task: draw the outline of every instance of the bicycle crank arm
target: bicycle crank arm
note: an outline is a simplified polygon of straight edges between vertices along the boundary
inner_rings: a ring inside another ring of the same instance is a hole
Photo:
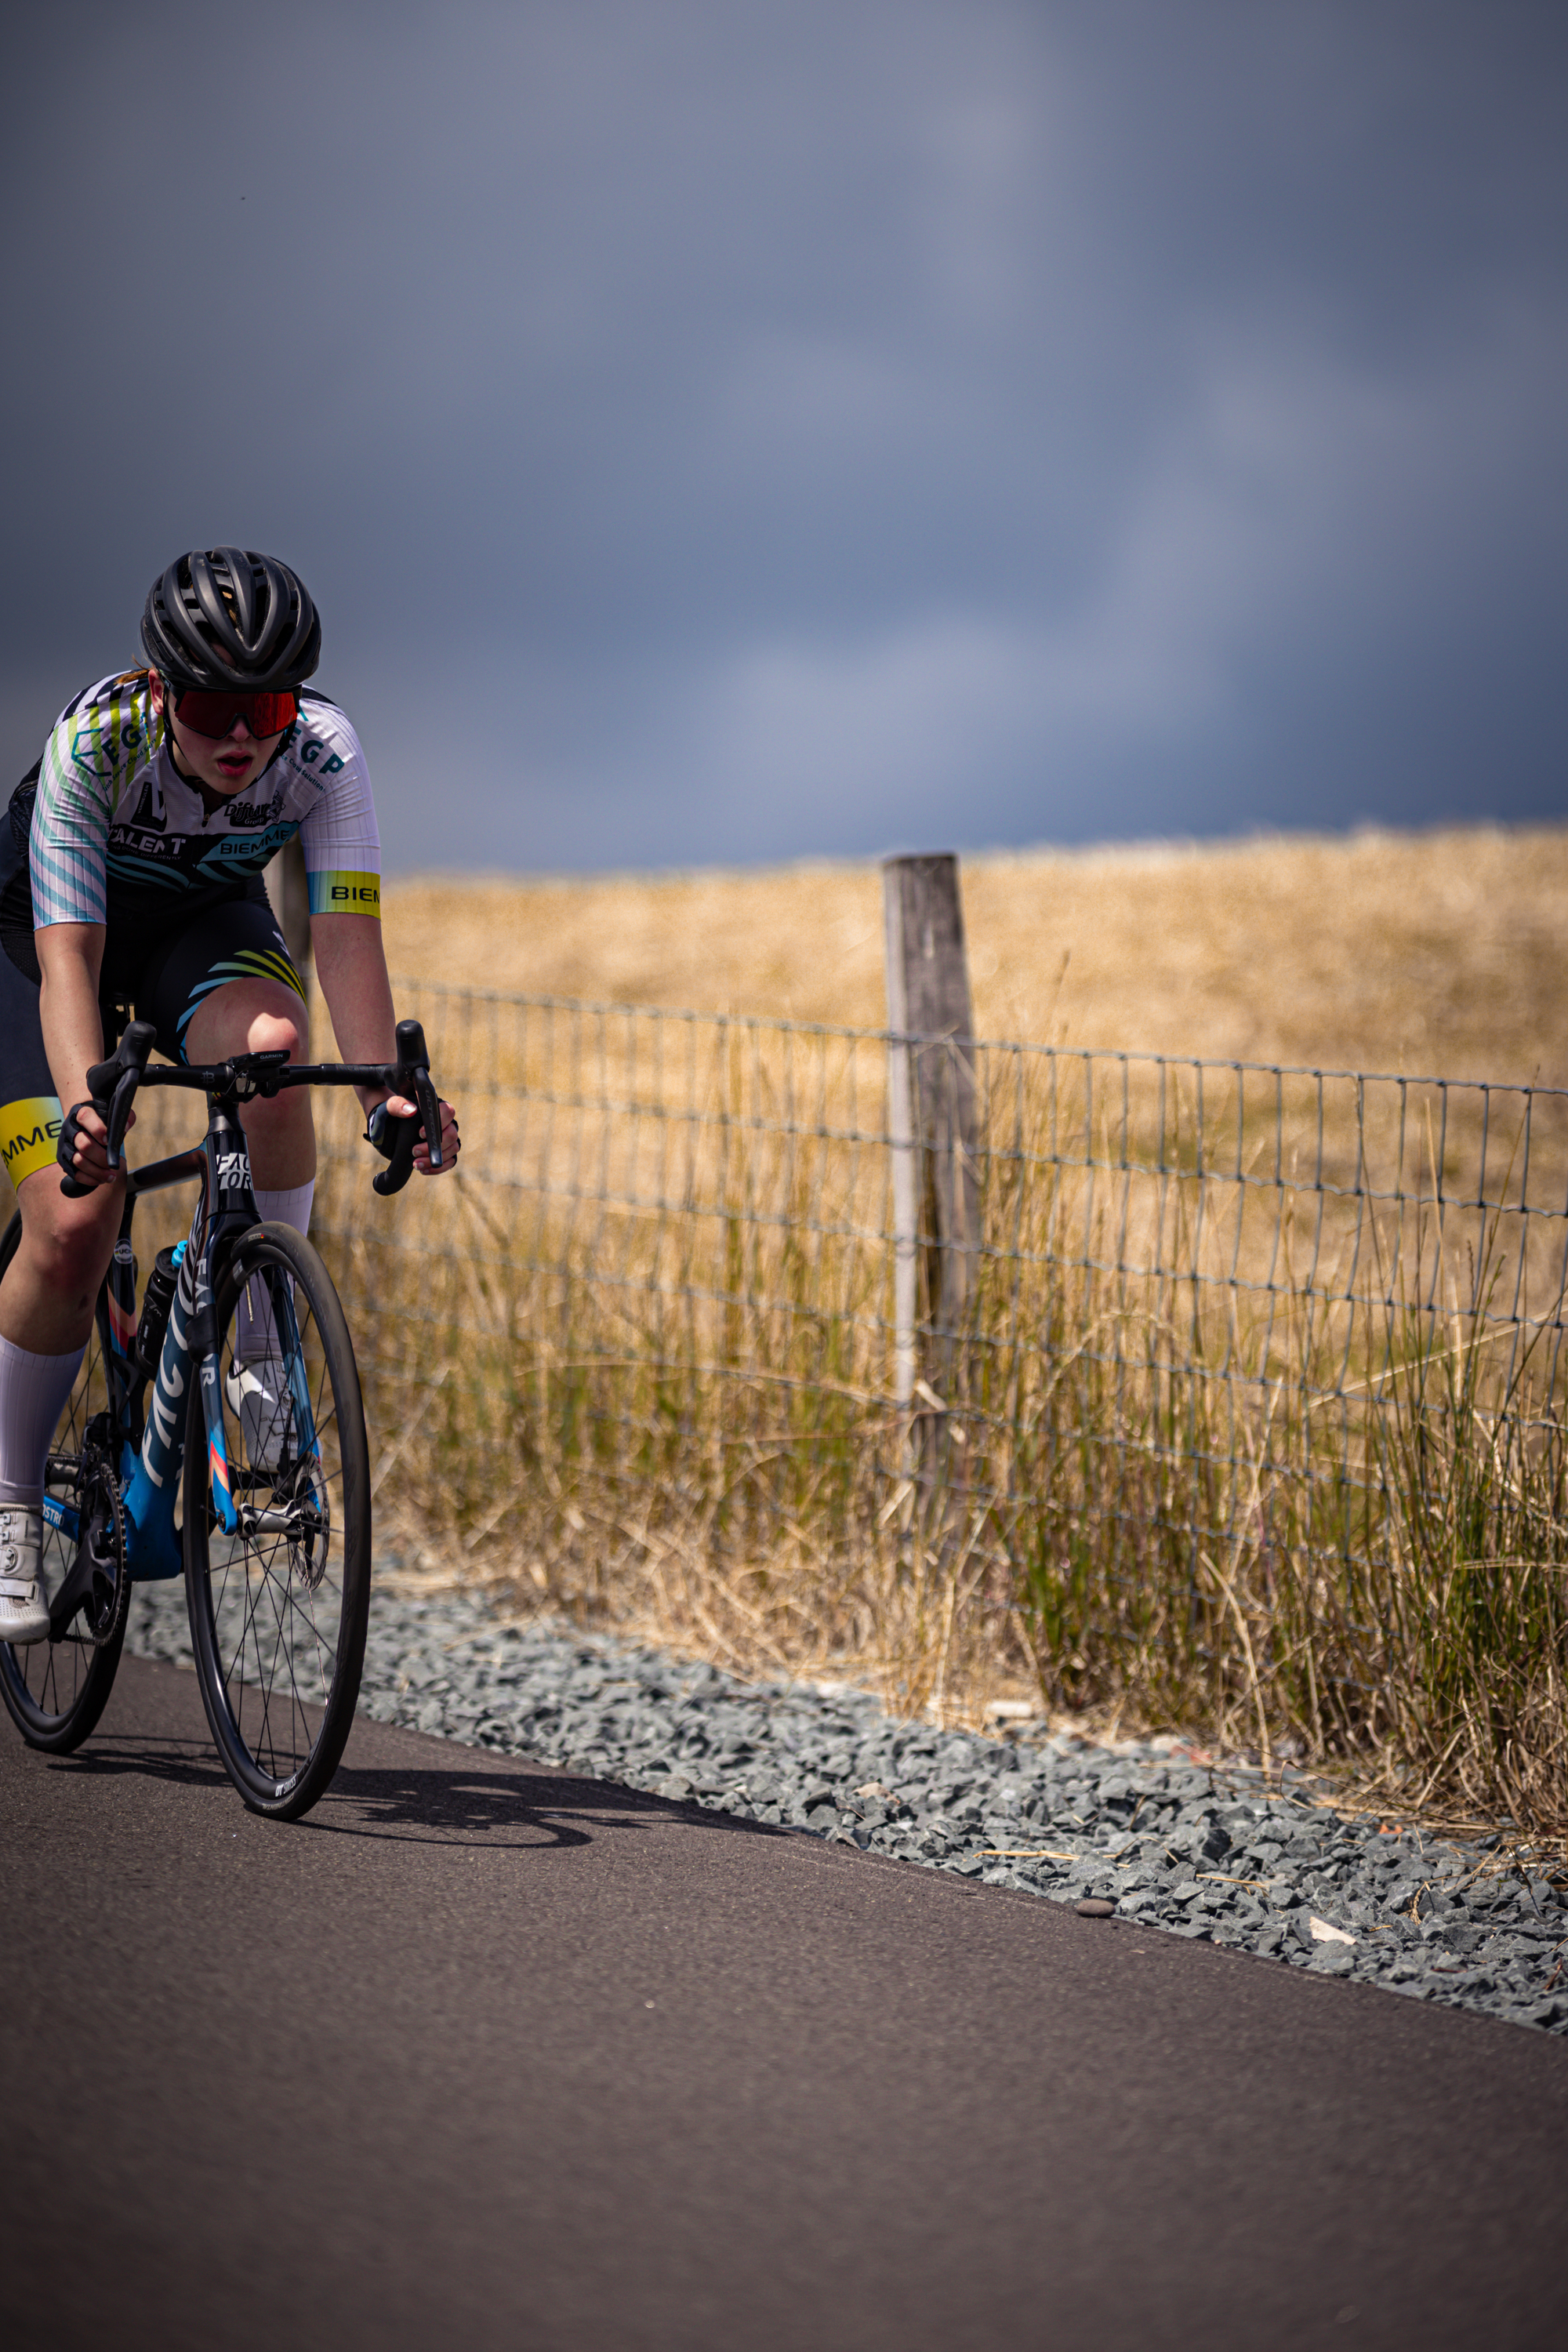
[[[106,1585],[112,1586],[114,1570],[94,1558],[88,1545],[81,1546],[76,1560],[49,1605],[49,1641],[54,1643],[65,1639],[71,1620],[84,1604],[91,1601]]]

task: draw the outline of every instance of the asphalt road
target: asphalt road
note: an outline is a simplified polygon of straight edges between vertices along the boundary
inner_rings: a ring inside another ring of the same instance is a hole
[[[331,1795],[304,1824],[279,1829],[247,1815],[215,1764],[192,1675],[127,1660],[100,1733],[78,1759],[43,1759],[0,1727],[0,1885],[5,1906],[3,2329],[16,2347],[524,2347],[694,2352],[1091,2345],[1097,2347],[1558,2347],[1568,2335],[1568,2048],[1561,2042],[990,1889],[365,1722]]]

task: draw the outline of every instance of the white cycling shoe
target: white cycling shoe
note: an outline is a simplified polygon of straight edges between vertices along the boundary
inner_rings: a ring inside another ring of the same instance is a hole
[[[226,1376],[225,1388],[228,1405],[240,1421],[250,1466],[258,1471],[276,1471],[286,1459],[290,1433],[291,1405],[281,1360],[267,1356],[248,1364],[234,1364]]]
[[[48,1603],[41,1571],[43,1514],[40,1507],[4,1504],[0,1506],[0,1640],[20,1647],[46,1640],[48,1633]]]

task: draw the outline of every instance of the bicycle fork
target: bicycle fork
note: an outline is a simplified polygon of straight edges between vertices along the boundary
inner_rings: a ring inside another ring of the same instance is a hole
[[[243,1129],[216,1110],[205,1147],[205,1193],[183,1256],[148,1404],[144,1433],[139,1454],[126,1442],[122,1458],[129,1570],[132,1581],[156,1580],[182,1574],[181,1546],[173,1522],[184,1458],[189,1381],[199,1383],[206,1454],[206,1488],[215,1520],[227,1537],[246,1531],[258,1516],[251,1505],[237,1506],[226,1433],[217,1332],[214,1309],[214,1276],[224,1265],[228,1245],[258,1221]],[[317,1437],[290,1286],[283,1273],[269,1267],[252,1278],[264,1283],[290,1393],[298,1454],[308,1460],[315,1454]],[[118,1317],[110,1298],[111,1338],[119,1341]],[[133,1265],[125,1269],[130,1286],[134,1282]]]

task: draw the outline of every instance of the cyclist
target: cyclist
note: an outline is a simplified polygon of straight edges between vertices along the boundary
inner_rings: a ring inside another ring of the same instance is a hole
[[[380,933],[379,839],[364,754],[343,711],[303,685],[320,661],[321,623],[305,586],[284,564],[249,551],[223,547],[184,554],[153,583],[141,623],[147,667],[103,677],[68,705],[0,827],[0,1145],[22,1211],[22,1242],[0,1286],[0,1639],[21,1644],[47,1637],[47,1606],[40,1569],[43,1473],[47,1447],[77,1376],[121,1213],[123,1179],[108,1168],[105,1125],[87,1098],[86,1070],[106,1054],[105,1020],[113,1003],[132,1003],[170,1059],[210,1064],[238,1051],[298,1050],[305,1036],[305,991],[267,898],[262,869],[299,833],[310,877],[312,949],[339,1046],[349,1061],[394,1060],[394,1010]],[[316,1152],[308,1089],[247,1104],[244,1115],[259,1214],[308,1228]],[[242,1322],[230,1403],[258,1430],[274,1401],[276,1339],[266,1309]],[[369,1140],[389,1156],[388,1122],[416,1115],[415,1104],[384,1089],[361,1091]],[[443,1171],[457,1160],[458,1123],[442,1104]],[[77,1201],[60,1193],[61,1166],[95,1189]],[[431,1173],[423,1139],[414,1161]]]

